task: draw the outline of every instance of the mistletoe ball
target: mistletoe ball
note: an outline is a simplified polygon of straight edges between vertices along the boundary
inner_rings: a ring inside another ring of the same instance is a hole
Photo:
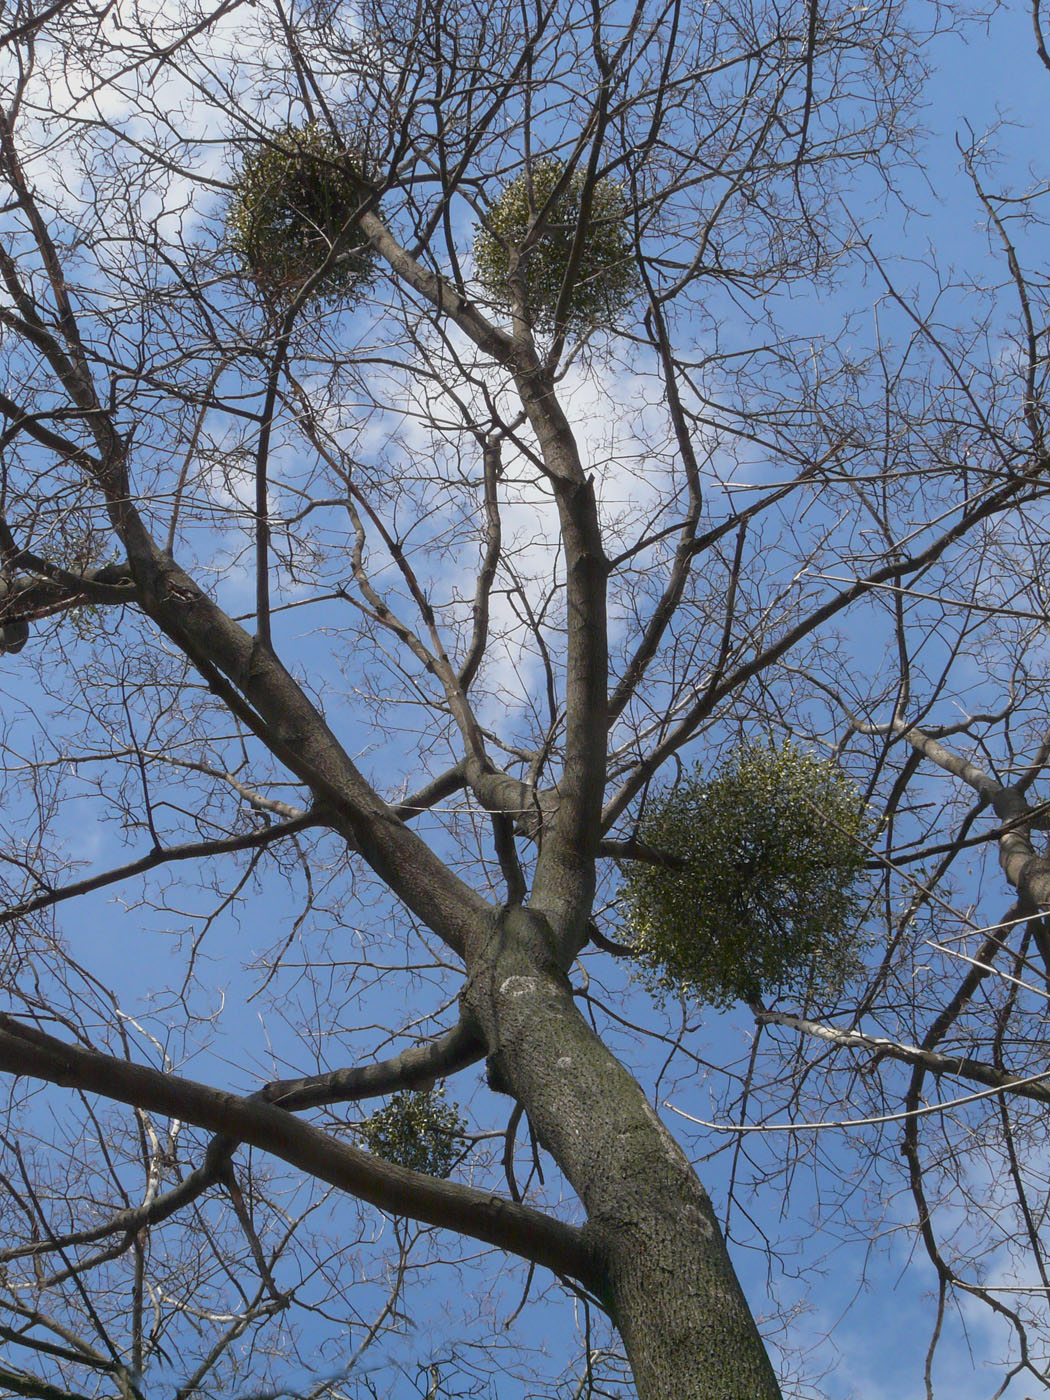
[[[524,294],[523,308],[540,329],[553,329],[563,287],[585,217],[586,224],[563,318],[566,326],[579,332],[597,328],[612,329],[637,292],[639,284],[627,225],[627,204],[622,187],[610,178],[597,179],[590,192],[589,208],[585,211],[586,175],[578,170],[565,178],[565,164],[553,158],[541,161],[506,186],[494,202],[475,239],[474,250],[478,278],[488,297],[498,306],[509,309],[515,305],[515,282]]]
[[[394,1094],[386,1105],[361,1123],[357,1131],[360,1142],[372,1153],[406,1168],[440,1178],[448,1177],[464,1146],[466,1125],[455,1104],[445,1103],[443,1089],[407,1090]]]
[[[632,862],[621,891],[627,929],[645,981],[657,992],[685,992],[717,1007],[766,995],[839,985],[855,966],[865,858],[863,805],[855,785],[836,765],[789,744],[739,748],[710,778],[695,770],[651,802],[639,829],[640,840],[675,859],[678,868]]]
[[[362,153],[353,151],[333,133],[312,123],[300,127],[288,126],[257,143],[243,158],[227,213],[228,242],[262,295],[269,301],[287,301],[299,293],[304,283],[335,255],[314,288],[311,300],[331,303],[353,301],[375,276],[375,255],[366,242],[353,235],[352,218],[371,194]]]

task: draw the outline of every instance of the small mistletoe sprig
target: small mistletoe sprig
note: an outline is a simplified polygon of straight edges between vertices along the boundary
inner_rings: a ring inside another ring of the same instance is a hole
[[[364,1120],[358,1127],[358,1138],[369,1152],[407,1168],[441,1178],[448,1177],[463,1148],[467,1126],[455,1103],[445,1103],[443,1088],[416,1091],[406,1090],[393,1095],[388,1104]]]

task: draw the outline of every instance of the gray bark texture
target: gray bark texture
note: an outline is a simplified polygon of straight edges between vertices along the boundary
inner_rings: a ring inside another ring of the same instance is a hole
[[[638,1084],[594,1033],[576,1008],[567,979],[547,952],[553,941],[544,918],[521,908],[504,910],[472,972],[465,1000],[482,1027],[490,1050],[490,1073],[496,1086],[511,1092],[524,1105],[539,1140],[561,1166],[586,1210],[585,1236],[598,1264],[599,1290],[625,1341],[641,1400],[770,1400],[781,1393],[727,1252],[710,1200],[685,1156],[648,1103]]]

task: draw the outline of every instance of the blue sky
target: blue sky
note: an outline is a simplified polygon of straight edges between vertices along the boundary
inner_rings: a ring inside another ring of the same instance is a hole
[[[62,913],[61,925],[72,956],[116,990],[121,1010],[147,1027],[188,1074],[243,1091],[278,1073],[354,1061],[450,1024],[456,983],[432,948],[329,840],[283,871],[267,866],[226,901],[224,888],[199,890],[136,882],[92,895]],[[753,1145],[754,1166],[737,1157],[742,1204],[732,1215],[733,1254],[757,1315],[783,1309],[789,1319],[793,1397],[862,1400],[919,1397],[933,1311],[934,1278],[916,1249],[912,1205],[899,1182],[871,1187],[863,1142],[827,1128],[812,1147],[800,1145],[789,1196],[773,1164],[786,1150],[777,1139]],[[961,168],[955,138],[999,124],[997,179],[1016,188],[1028,184],[1030,162],[1041,162],[1050,77],[1034,55],[1027,14],[1003,8],[962,37],[947,34],[933,45],[920,172],[905,177],[911,212],[862,185],[850,198],[875,251],[922,300],[933,297],[928,249],[947,267],[984,266],[988,240],[979,206]],[[438,1358],[455,1328],[480,1350],[502,1336],[525,1347],[525,1361],[478,1394],[529,1400],[539,1392],[531,1375],[557,1376],[578,1348],[583,1316],[545,1279],[533,1285],[553,1295],[515,1316],[526,1270],[476,1262],[473,1248],[442,1239],[434,1253],[463,1263],[435,1264],[420,1245],[421,1271],[405,1293],[403,1334],[369,1353],[379,1394],[416,1395],[418,1363]],[[395,715],[384,738],[362,718],[370,692],[385,682],[378,662],[363,676],[326,630],[328,615],[308,608],[282,613],[274,631],[304,674],[316,678],[322,701],[348,749],[389,793],[410,773],[411,713]],[[341,1200],[316,1213],[348,1273],[363,1275],[361,1324],[352,1334],[319,1315],[303,1322],[302,1359],[288,1363],[288,1384],[302,1390],[304,1369],[332,1375],[344,1364],[385,1297],[381,1254],[393,1227]],[[595,1014],[627,1062],[647,1084],[662,1072],[677,1012],[657,1012],[621,969],[595,958],[577,976],[595,998]],[[726,1067],[736,1072],[749,1054],[751,1020],[735,1012],[707,1015],[688,1040],[707,1068],[687,1060],[662,1077],[652,1096],[699,1117],[722,1117]],[[85,764],[70,781],[49,833],[88,871],[146,847],[149,833],[121,826],[119,803],[109,808],[109,825],[93,825],[108,803]],[[985,1400],[1000,1385],[1001,1330],[986,1312],[970,1307],[947,1316],[934,1370],[939,1392],[963,1400]],[[0,659],[0,694],[16,750],[49,756],[49,741],[76,724],[73,701],[18,658]],[[869,269],[823,300],[801,291],[784,310],[800,334],[831,334],[848,302],[858,314],[858,343],[866,343],[875,315],[894,321],[878,277]],[[566,398],[593,455],[603,461],[607,404],[630,395],[631,373],[592,367],[567,385]],[[732,1139],[690,1129],[670,1112],[668,1124],[701,1160],[701,1174],[721,1207],[734,1158]],[[470,1070],[449,1086],[449,1096],[468,1106],[477,1132],[494,1133],[505,1127],[508,1107]],[[251,607],[252,581],[234,542],[211,556],[215,594],[234,612]],[[421,440],[392,410],[361,429],[362,458],[370,465],[395,431],[406,462]],[[511,518],[535,568],[546,547],[542,507],[525,491]],[[985,897],[989,919],[1006,901],[993,864],[957,893],[961,903]],[[540,687],[541,667],[509,646],[503,663],[526,694]],[[750,485],[777,469],[756,450],[734,466],[733,481]],[[476,1180],[498,1182],[498,1138],[477,1143]],[[877,1238],[856,1239],[861,1200],[870,1192],[883,1221]],[[873,648],[873,635],[850,623],[841,648],[859,663]],[[658,413],[615,439],[621,455],[659,430]],[[262,959],[284,945],[285,970],[265,995]],[[197,936],[196,977],[183,1002],[172,996]],[[790,541],[769,539],[770,568],[790,564]],[[619,1026],[611,1013],[626,1013],[654,1032],[649,1038]],[[975,663],[966,675],[969,700],[980,698],[985,678]],[[647,483],[608,483],[636,505]],[[51,711],[56,717],[39,741],[31,739],[32,720]],[[295,925],[310,889],[316,904],[304,933]],[[361,948],[383,974],[348,968]],[[214,478],[207,483],[213,502],[237,504]],[[547,1197],[555,1202],[564,1189],[548,1163]],[[152,1060],[156,1050],[132,1027],[130,1041]],[[1033,1383],[1020,1378],[1005,1395],[1022,1400]],[[300,948],[322,971],[296,970]],[[395,520],[397,502],[382,499],[380,515]],[[1035,257],[1041,236],[1037,230],[1021,247]],[[47,1111],[62,1115],[60,1096],[48,1096]],[[300,464],[290,458],[281,464],[294,482]],[[181,786],[173,780],[163,799],[176,803]],[[155,1376],[159,1394],[172,1376],[161,1368]],[[385,1040],[383,1025],[397,1026],[401,1040]],[[529,1349],[551,1354],[537,1370]],[[827,1208],[836,1190],[843,1192],[839,1210]],[[964,292],[944,299],[965,309]],[[438,840],[438,822],[419,823]],[[353,884],[358,902],[340,903]],[[288,1208],[305,1199],[291,1189]],[[725,498],[712,487],[713,510]],[[829,1187],[831,1171],[847,1183]],[[459,563],[451,551],[446,577]]]

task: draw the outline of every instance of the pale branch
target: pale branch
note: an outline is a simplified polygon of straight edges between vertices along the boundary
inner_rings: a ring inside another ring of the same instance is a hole
[[[1019,1084],[1027,1086],[1046,1081],[1050,1076],[1050,1071],[1041,1071],[1007,1086],[993,1086],[937,1103],[906,1107],[902,1110],[858,1118],[830,1119],[815,1121],[740,1124],[722,1123],[696,1117],[668,1102],[664,1105],[677,1115],[695,1124],[715,1131],[732,1134],[802,1133],[827,1129],[848,1129],[899,1122],[907,1124],[919,1119],[949,1112],[954,1109],[998,1095],[1016,1091]]]
[[[1042,807],[1032,808],[1018,788],[1000,783],[972,761],[952,751],[917,727],[904,721],[896,721],[892,728],[918,752],[975,790],[991,807],[1002,823],[998,837],[999,861],[1004,874],[1028,912],[1050,910],[1050,859],[1036,851],[1031,839],[1030,827],[1045,820]],[[1036,939],[1050,974],[1050,946],[1043,930],[1036,929]]]
[[[431,809],[438,803],[464,788],[466,784],[465,769],[465,761],[461,761],[397,803],[393,810],[399,820],[406,822],[423,812]]]
[[[845,1030],[786,1013],[760,1010],[755,1013],[755,1020],[762,1025],[775,1025],[793,1029],[840,1047],[870,1051],[877,1058],[885,1056],[914,1066],[919,1066],[937,1075],[946,1074],[956,1078],[967,1079],[993,1089],[1006,1090],[1044,1104],[1050,1104],[1050,1087],[1044,1082],[1034,1081],[1029,1077],[1015,1075],[966,1056],[949,1055],[853,1030]]]
[[[273,824],[239,836],[156,849],[133,861],[58,888],[53,888],[8,909],[0,911],[0,926],[13,922],[39,910],[120,882],[168,864],[263,848],[306,829],[324,824],[322,819],[316,812],[306,812],[285,822]]]
[[[284,1298],[260,1304],[250,1304],[240,1315],[235,1317],[207,1351],[197,1367],[174,1392],[173,1400],[187,1400],[201,1389],[204,1380],[230,1348],[256,1319],[270,1316],[285,1309],[289,1304]]]
[[[17,1076],[27,1076],[177,1118],[266,1151],[313,1177],[392,1214],[408,1216],[506,1250],[562,1274],[568,1274],[593,1290],[601,1287],[601,1268],[582,1229],[482,1190],[423,1175],[358,1150],[302,1122],[281,1108],[62,1041],[0,1012],[0,1069]]]
[[[143,756],[153,761],[163,762],[181,769],[196,772],[208,777],[220,780],[232,788],[253,809],[262,813],[271,813],[289,820],[297,819],[305,815],[303,809],[267,796],[256,788],[241,781],[233,772],[216,768],[204,762],[188,760],[156,750],[143,750]]]

